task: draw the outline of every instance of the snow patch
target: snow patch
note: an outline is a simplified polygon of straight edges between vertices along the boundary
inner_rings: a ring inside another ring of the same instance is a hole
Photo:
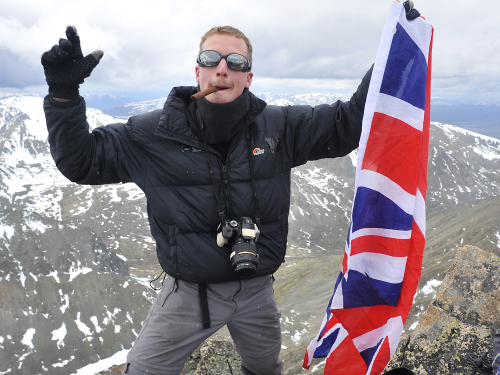
[[[33,337],[36,331],[34,328],[29,328],[24,335],[22,340],[21,342],[22,344],[27,346],[31,349],[34,349],[34,346],[32,342]]]
[[[110,368],[113,366],[119,365],[125,363],[127,359],[128,349],[123,349],[110,357],[88,365],[77,370],[77,372],[71,375],[83,375],[96,374],[100,372]]]
[[[57,368],[58,367],[63,367],[65,366],[75,358],[75,356],[71,356],[69,360],[63,360],[62,362],[58,363],[52,364],[52,366]]]
[[[78,263],[76,267],[73,265],[71,267],[69,271],[70,278],[69,279],[69,283],[79,275],[82,274],[84,275],[88,273],[92,272],[92,269],[88,267],[81,267],[81,264],[79,260]]]
[[[102,332],[103,329],[99,326],[97,317],[96,316],[92,316],[90,319],[93,324],[94,324],[96,332],[98,333]]]
[[[357,167],[358,151],[358,149],[355,149],[355,150],[348,154],[354,167]]]
[[[0,220],[0,237],[8,238],[9,242],[14,234],[14,227],[9,226],[5,224],[3,224]]]
[[[436,288],[440,285],[441,285],[443,281],[435,280],[429,280],[426,284],[421,290],[422,293],[426,294],[435,293]]]
[[[64,341],[64,339],[67,333],[66,324],[63,322],[62,326],[58,329],[55,330],[51,332],[52,334],[52,340],[55,341],[57,340],[57,345],[58,349],[65,346]]]
[[[77,314],[77,318],[75,321],[76,324],[79,330],[87,336],[91,336],[92,334],[92,332],[88,326],[80,320],[81,313],[79,311]]]
[[[418,322],[414,322],[409,328],[409,330],[413,330],[418,326]]]
[[[58,271],[56,270],[52,272],[47,275],[48,276],[52,276],[58,284],[59,282],[60,284],[60,280],[58,276]]]
[[[116,254],[116,256],[126,262],[127,260],[128,259],[124,256],[120,254]]]
[[[60,308],[62,313],[64,314],[69,306],[69,297],[66,293],[63,297],[63,299],[65,303]],[[60,289],[59,292],[60,293],[62,294],[62,292]],[[79,312],[78,314],[80,314]]]

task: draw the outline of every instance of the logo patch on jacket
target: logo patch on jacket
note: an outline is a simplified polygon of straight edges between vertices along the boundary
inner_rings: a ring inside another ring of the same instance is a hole
[[[187,145],[182,145],[181,148],[182,152],[200,152],[201,150],[195,148]]]
[[[255,156],[258,155],[264,154],[265,150],[260,148],[254,148],[253,153]]]
[[[267,143],[269,147],[270,151],[270,153],[274,153],[279,152],[281,151],[280,142],[280,138],[278,137],[273,137],[271,138],[265,138],[265,140]]]

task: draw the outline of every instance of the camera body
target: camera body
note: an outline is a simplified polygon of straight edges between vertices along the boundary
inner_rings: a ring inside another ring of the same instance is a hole
[[[241,217],[239,221],[233,220],[230,221],[226,220],[224,224],[220,229],[217,236],[217,243],[220,248],[227,244],[231,246],[232,251],[230,255],[230,259],[233,270],[240,278],[247,278],[253,276],[256,272],[258,265],[259,256],[256,251],[256,242],[260,234],[257,225],[252,222],[251,218],[245,217]]]

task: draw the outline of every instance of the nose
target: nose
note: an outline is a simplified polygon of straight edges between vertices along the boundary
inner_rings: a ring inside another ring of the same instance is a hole
[[[223,77],[227,77],[227,73],[228,69],[226,59],[224,58],[223,57],[217,66],[217,70],[216,72],[217,76]]]

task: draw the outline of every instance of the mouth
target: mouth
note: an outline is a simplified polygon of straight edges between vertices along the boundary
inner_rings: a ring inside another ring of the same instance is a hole
[[[228,86],[223,86],[217,85],[215,86],[219,88],[219,90],[226,90],[231,88]]]

